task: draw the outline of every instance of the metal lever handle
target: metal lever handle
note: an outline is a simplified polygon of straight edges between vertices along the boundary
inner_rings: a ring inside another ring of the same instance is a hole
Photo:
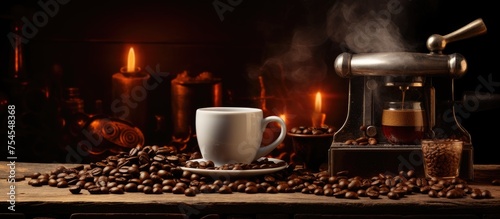
[[[438,34],[434,34],[429,37],[426,44],[428,49],[432,52],[441,54],[445,47],[447,43],[469,38],[483,34],[487,32],[486,26],[481,18],[479,18],[470,23],[463,27],[455,31],[444,36]]]

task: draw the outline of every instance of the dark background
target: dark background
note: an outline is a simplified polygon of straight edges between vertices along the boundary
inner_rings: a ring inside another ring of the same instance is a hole
[[[347,80],[339,77],[332,71],[333,59],[342,52],[410,51],[428,53],[424,43],[431,34],[447,34],[481,17],[488,28],[488,34],[448,44],[444,54],[461,53],[468,61],[468,72],[464,77],[456,80],[456,98],[460,100],[466,92],[478,90],[490,94],[498,94],[500,89],[495,53],[499,51],[498,16],[492,1],[441,1],[421,0],[380,1],[272,0],[222,0],[120,1],[74,0],[57,2],[41,0],[42,4],[57,3],[58,7],[50,6],[52,16],[39,20],[32,37],[24,45],[24,67],[23,78],[30,82],[28,95],[22,96],[13,93],[16,82],[12,82],[12,47],[8,37],[14,23],[26,19],[34,23],[33,16],[42,13],[50,14],[36,1],[0,1],[0,74],[2,81],[0,96],[7,103],[23,102],[27,107],[16,112],[17,134],[17,153],[19,161],[54,162],[68,161],[61,143],[57,109],[61,105],[65,87],[78,87],[85,102],[85,113],[94,113],[96,100],[102,100],[104,113],[110,114],[111,90],[111,76],[126,64],[126,55],[130,46],[134,46],[141,68],[148,66],[170,73],[160,85],[148,94],[149,115],[165,116],[164,129],[147,139],[147,144],[160,144],[169,141],[171,132],[170,107],[170,80],[184,70],[194,74],[207,70],[222,79],[224,105],[252,106],[260,107],[258,99],[260,93],[258,75],[264,76],[269,114],[279,115],[286,112],[289,126],[306,124],[312,111],[315,91],[323,92],[323,111],[327,114],[326,123],[339,128],[344,123],[347,107]],[[498,125],[500,121],[500,109],[493,107],[499,101],[474,103],[459,115],[462,124],[472,136],[475,163],[487,164],[500,162],[493,152],[498,145]],[[346,47],[347,35],[357,28],[369,37],[363,47]],[[370,22],[387,27],[388,31],[372,30],[360,22]],[[398,5],[402,10],[395,13],[388,12],[391,5]],[[495,82],[486,87],[481,78]],[[374,20],[369,17],[374,16],[384,20]],[[4,107],[1,113],[5,117]]]

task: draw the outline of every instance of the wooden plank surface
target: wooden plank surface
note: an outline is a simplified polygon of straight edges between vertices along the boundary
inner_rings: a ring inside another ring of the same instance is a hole
[[[441,213],[483,213],[500,214],[500,186],[491,185],[491,179],[500,178],[500,165],[489,165],[475,166],[477,174],[476,181],[469,183],[473,188],[487,189],[493,194],[493,199],[472,199],[470,196],[458,199],[432,198],[422,194],[409,195],[399,200],[391,200],[384,196],[379,199],[360,198],[355,200],[337,198],[310,194],[292,193],[265,194],[261,193],[255,194],[236,193],[230,194],[199,194],[193,197],[169,193],[159,194],[127,193],[119,195],[115,194],[93,195],[84,190],[78,195],[71,194],[67,188],[58,188],[46,186],[40,187],[34,187],[28,184],[28,179],[10,184],[6,179],[9,175],[10,169],[7,162],[0,162],[0,188],[2,188],[3,200],[8,199],[9,186],[15,185],[15,203],[17,212],[50,212],[55,211],[63,213],[82,212],[161,212],[216,213],[220,212],[231,213],[253,213],[257,212],[274,213],[310,213],[313,208],[315,213],[329,214],[334,213],[359,213],[361,209],[363,213],[384,213],[391,212],[395,213],[414,214],[430,212]],[[34,172],[44,173],[53,170],[62,164],[16,163],[15,168],[16,176],[29,175]],[[0,212],[7,212],[8,202],[3,201],[0,205]],[[65,168],[73,165],[64,164]]]

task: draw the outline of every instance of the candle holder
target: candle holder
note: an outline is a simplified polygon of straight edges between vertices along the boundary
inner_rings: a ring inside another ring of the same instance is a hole
[[[112,112],[115,117],[128,122],[137,127],[143,131],[146,131],[148,118],[147,117],[147,98],[148,92],[146,88],[150,75],[142,71],[140,67],[135,67],[133,71],[127,71],[127,67],[122,67],[118,73],[113,74],[112,79],[112,101],[111,106]]]
[[[321,126],[323,127],[303,127],[293,128],[286,134],[292,137],[292,142],[293,148],[295,155],[294,159],[294,163],[298,164],[302,164],[304,169],[308,169],[312,171],[326,171],[328,164],[328,151],[333,140],[333,136],[335,129],[326,125]]]

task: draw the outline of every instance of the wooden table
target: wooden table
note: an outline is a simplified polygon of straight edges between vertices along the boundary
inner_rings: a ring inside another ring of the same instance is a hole
[[[492,179],[500,179],[500,165],[474,165],[475,180],[468,183],[474,188],[487,189],[492,193],[493,199],[473,199],[469,196],[457,199],[439,198],[432,198],[422,194],[412,194],[398,200],[392,200],[384,196],[379,199],[373,200],[364,197],[354,200],[300,193],[256,194],[237,193],[229,194],[199,194],[193,197],[169,193],[155,194],[132,193],[92,195],[84,190],[78,195],[71,194],[68,189],[45,186],[41,187],[33,187],[28,184],[28,179],[11,183],[7,180],[10,170],[9,162],[0,161],[0,186],[3,196],[0,209],[0,218],[33,218],[38,217],[61,218],[98,218],[103,215],[107,218],[121,218],[125,215],[132,216],[127,218],[250,218],[334,218],[349,215],[353,218],[420,218],[439,217],[444,215],[459,216],[463,218],[500,218],[500,186],[491,185]],[[62,164],[15,163],[15,173],[17,177],[35,172],[47,173],[54,169]],[[9,210],[10,186],[15,186],[15,212]],[[72,167],[72,164],[63,164],[67,167]]]

